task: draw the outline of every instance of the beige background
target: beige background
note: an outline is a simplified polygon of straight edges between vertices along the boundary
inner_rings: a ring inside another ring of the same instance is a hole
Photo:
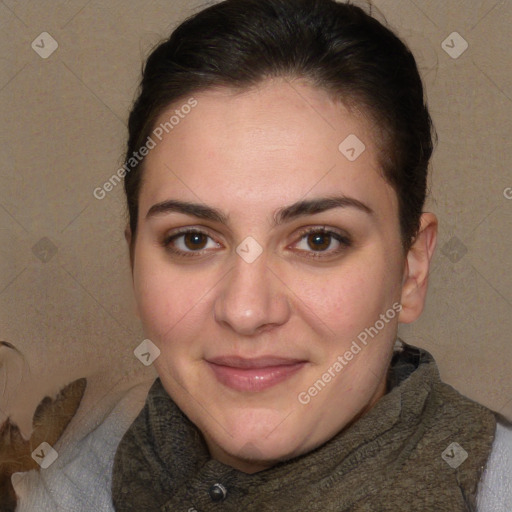
[[[124,199],[120,185],[103,200],[93,198],[93,188],[100,186],[118,169],[125,143],[127,114],[139,79],[141,61],[151,46],[205,2],[190,1],[6,0],[0,1],[0,288],[0,340],[9,341],[24,354],[24,360],[6,348],[0,348],[0,422],[9,415],[29,434],[33,410],[43,397],[79,377],[87,376],[90,384],[80,413],[85,419],[104,394],[154,377],[152,367],[146,368],[132,354],[144,337],[134,312],[124,237]],[[512,73],[510,47],[512,36],[512,2],[489,0],[460,1],[456,0],[375,0],[375,5],[415,52],[425,80],[430,108],[440,139],[432,165],[430,209],[440,217],[440,238],[433,266],[428,303],[422,319],[399,330],[404,340],[431,350],[438,362],[443,379],[470,397],[512,418],[512,257],[512,202],[503,192],[512,185]],[[440,46],[444,40],[460,49],[448,36],[456,30],[469,44],[467,51],[454,59]],[[33,41],[41,47],[41,32],[47,32],[58,42],[58,49],[45,60],[31,47]]]

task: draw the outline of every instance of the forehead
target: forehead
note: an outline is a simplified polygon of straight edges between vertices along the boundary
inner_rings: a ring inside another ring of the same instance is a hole
[[[160,127],[159,137],[152,136],[156,144],[145,159],[143,184],[140,199],[140,210],[142,215],[156,202],[173,197],[185,197],[196,202],[227,204],[232,208],[260,208],[264,206],[278,207],[306,196],[337,192],[354,196],[363,194],[372,203],[386,202],[389,210],[396,209],[396,196],[382,176],[378,161],[378,150],[375,132],[370,120],[360,112],[333,101],[324,91],[305,84],[284,79],[273,79],[247,90],[239,91],[223,88],[209,90],[193,95],[196,106],[192,109],[182,107],[191,102],[189,97],[172,104],[157,120],[156,127]]]

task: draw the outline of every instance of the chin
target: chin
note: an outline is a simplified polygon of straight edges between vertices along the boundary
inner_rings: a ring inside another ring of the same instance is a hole
[[[246,414],[238,414],[226,429],[218,429],[210,436],[210,441],[231,458],[249,463],[258,463],[262,465],[272,465],[278,462],[292,458],[303,452],[301,448],[304,444],[304,440],[301,441],[299,432],[290,431],[290,426],[286,420],[288,413],[284,414],[273,411],[269,414],[263,415],[257,411],[247,411]]]
[[[229,444],[219,447],[227,454],[226,463],[238,468],[246,472],[252,472],[261,470],[274,465],[278,463],[292,458],[300,454],[301,450],[290,442],[289,436],[282,436],[271,440],[264,438],[254,439],[248,438],[237,440],[231,439]]]

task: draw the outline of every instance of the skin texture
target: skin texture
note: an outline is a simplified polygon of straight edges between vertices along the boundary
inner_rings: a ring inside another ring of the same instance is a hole
[[[381,175],[377,160],[376,133],[367,117],[332,101],[325,92],[298,81],[274,78],[241,93],[226,89],[213,89],[193,95],[199,104],[146,156],[136,239],[126,230],[127,241],[134,244],[132,267],[137,309],[147,335],[162,351],[154,363],[165,389],[186,415],[201,429],[213,457],[245,472],[255,472],[319,446],[370,409],[386,391],[385,378],[399,322],[413,322],[422,312],[427,286],[428,268],[436,243],[437,221],[433,214],[423,213],[421,230],[411,250],[405,256],[400,240],[397,194]],[[306,361],[303,367],[285,381],[262,391],[237,391],[219,382],[206,359],[229,355],[245,357],[278,356]],[[402,312],[389,321],[307,404],[300,403],[297,395],[308,390],[350,347],[356,337],[396,303],[402,303]],[[273,225],[275,211],[297,201],[344,194],[371,207],[372,215],[353,207],[335,208]],[[170,199],[201,203],[221,210],[228,218],[227,225],[174,212],[145,217],[152,205]],[[195,227],[208,236],[194,240],[185,234],[169,244],[193,255],[178,257],[161,243],[179,227]],[[355,161],[349,161],[338,149],[340,142],[354,133],[367,147]],[[317,238],[302,234],[300,229],[325,227],[350,237],[348,248],[332,237]],[[249,264],[235,250],[250,235],[263,250],[257,259]],[[165,121],[179,105],[174,104],[158,121]]]

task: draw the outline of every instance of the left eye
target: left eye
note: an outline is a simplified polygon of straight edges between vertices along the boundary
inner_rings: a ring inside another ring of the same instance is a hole
[[[323,229],[313,229],[302,233],[301,236],[300,243],[296,246],[301,250],[306,252],[321,253],[326,253],[330,254],[337,253],[351,245],[349,238],[335,231]],[[333,250],[327,250],[331,248],[333,243],[338,245],[338,248]],[[312,256],[321,256],[323,255],[312,254]]]

